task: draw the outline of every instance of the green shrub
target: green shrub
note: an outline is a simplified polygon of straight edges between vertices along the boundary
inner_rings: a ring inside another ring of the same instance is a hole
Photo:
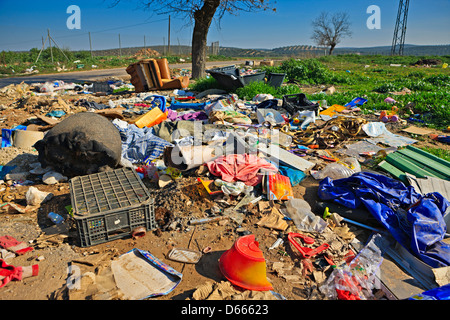
[[[280,67],[280,71],[286,73],[287,79],[291,81],[295,81],[302,84],[323,84],[332,83],[333,77],[332,73],[321,63],[316,59],[297,60],[293,59],[290,59],[283,62]]]
[[[212,77],[207,77],[199,79],[198,79],[194,82],[189,83],[189,89],[195,91],[201,92],[210,89],[222,89],[219,83]]]

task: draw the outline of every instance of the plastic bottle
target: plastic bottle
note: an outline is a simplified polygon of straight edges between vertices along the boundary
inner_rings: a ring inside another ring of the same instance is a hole
[[[64,218],[58,214],[57,214],[53,212],[49,212],[48,214],[48,218],[50,218],[50,219],[53,223],[58,224],[62,223],[64,220]]]
[[[316,215],[311,211],[311,207],[305,200],[301,199],[291,199],[285,202],[286,209],[284,211],[282,208],[282,212],[290,218],[298,229],[309,232],[323,232],[327,225],[327,222],[320,217]]]
[[[268,112],[265,117],[265,121],[267,121],[273,125],[276,125],[276,121],[274,117],[274,114],[272,112]]]
[[[309,117],[305,119],[301,125],[301,129],[303,130],[307,130],[306,129],[310,123],[314,121],[312,117]]]

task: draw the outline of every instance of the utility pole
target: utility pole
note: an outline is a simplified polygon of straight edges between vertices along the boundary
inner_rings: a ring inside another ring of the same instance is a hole
[[[144,34],[144,52],[146,49],[146,37]]]
[[[50,33],[49,28],[48,30],[48,35],[50,48],[51,56],[52,63],[54,63],[54,61],[52,47]]]
[[[165,41],[165,37],[163,37],[163,45],[164,55],[166,55],[166,48]]]
[[[122,56],[121,45],[121,38],[119,33],[119,56]]]
[[[171,21],[171,17],[169,14],[168,31],[168,55],[170,55],[170,33]]]
[[[45,47],[45,43],[48,37],[49,41],[50,41],[49,35],[47,35],[47,37],[44,42],[43,37],[42,35],[42,47],[35,62],[35,65],[39,59],[41,54]]]
[[[90,50],[91,58],[93,58],[92,45],[91,38],[91,34],[89,31],[89,36]]]

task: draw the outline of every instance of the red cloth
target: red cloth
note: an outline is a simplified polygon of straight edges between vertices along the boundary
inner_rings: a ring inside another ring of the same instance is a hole
[[[223,181],[230,182],[241,181],[250,186],[255,186],[262,182],[262,175],[258,175],[259,169],[264,169],[270,171],[277,172],[278,168],[269,162],[252,154],[230,154],[232,155],[222,156],[212,161],[206,163],[210,173],[221,178]]]
[[[32,266],[31,267],[31,275],[30,272],[30,267],[23,267],[21,266],[17,267],[10,265],[7,264],[4,260],[0,259],[0,288],[4,286],[11,281],[20,281],[25,277],[33,276],[37,276],[38,274],[39,268],[37,264]],[[24,276],[24,268],[28,268],[28,274]]]
[[[12,237],[7,235],[0,237],[0,247],[16,253],[16,254],[21,255],[25,253],[33,250],[33,248],[28,246],[23,242],[19,241]]]

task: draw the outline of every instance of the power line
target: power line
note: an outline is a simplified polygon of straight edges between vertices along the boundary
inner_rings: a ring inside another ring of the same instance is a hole
[[[149,21],[126,26],[116,27],[102,30],[90,32],[91,34],[100,33],[111,31],[124,29],[142,25],[150,24],[159,22],[166,21],[169,19],[167,18],[163,18],[165,19],[161,19],[153,21]],[[69,35],[52,37],[55,39],[60,39],[78,37],[89,35],[89,32],[84,32],[86,33],[75,34]],[[4,46],[17,45],[19,44],[34,43],[42,40],[31,40],[27,41],[22,41],[20,42],[3,44]]]

